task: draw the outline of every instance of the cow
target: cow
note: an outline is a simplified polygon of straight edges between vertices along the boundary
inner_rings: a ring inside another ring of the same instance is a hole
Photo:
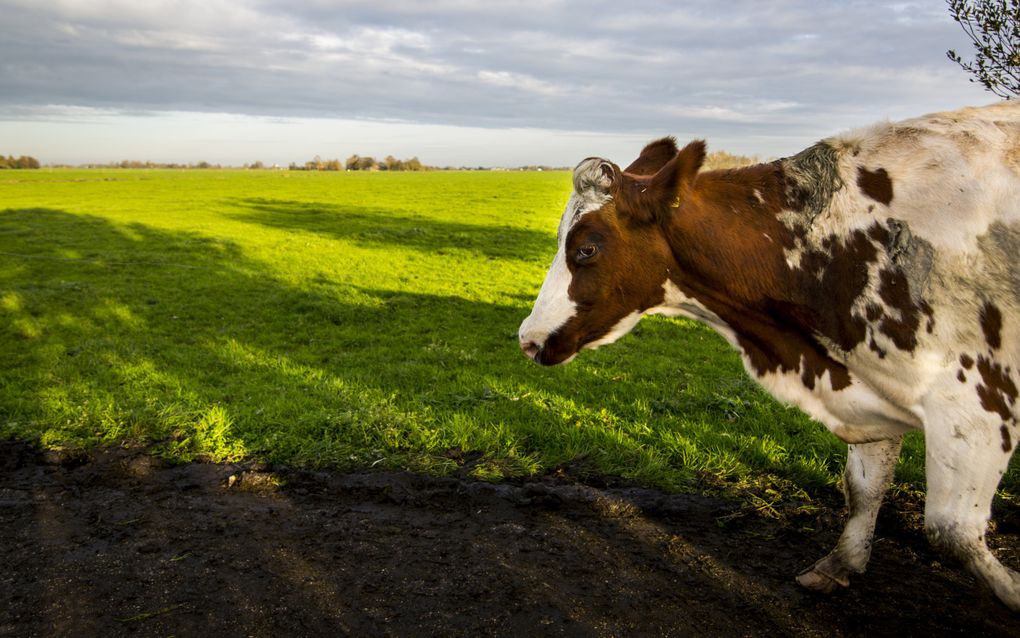
[[[746,372],[777,399],[797,406],[849,445],[843,482],[849,518],[834,550],[796,577],[801,586],[826,593],[846,587],[852,574],[863,573],[870,556],[877,515],[907,431],[923,430],[926,452],[925,534],[938,551],[961,562],[1013,611],[1020,611],[1020,574],[1001,564],[988,549],[984,539],[994,492],[1020,439],[1020,314],[1020,105],[1006,102],[875,125],[828,138],[788,158],[738,169],[701,171],[707,147],[700,139],[679,149],[673,137],[653,141],[624,169],[603,158],[585,158],[573,171],[573,190],[558,227],[558,249],[531,312],[519,329],[520,347],[529,358],[545,366],[568,362],[582,350],[614,342],[649,314],[688,317],[711,326],[739,352]]]

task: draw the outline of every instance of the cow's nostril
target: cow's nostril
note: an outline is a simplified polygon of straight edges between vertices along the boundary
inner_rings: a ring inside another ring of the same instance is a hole
[[[522,350],[526,356],[535,361],[537,361],[538,356],[541,351],[541,347],[536,342],[528,340],[529,341],[521,341],[520,345]]]

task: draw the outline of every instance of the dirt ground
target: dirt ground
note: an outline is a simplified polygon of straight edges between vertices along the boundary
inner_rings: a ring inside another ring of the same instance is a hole
[[[622,487],[598,487],[552,478],[521,484],[498,484],[396,473],[329,474],[247,466],[204,464],[169,465],[138,451],[112,450],[86,457],[40,453],[22,443],[0,443],[0,636],[545,636],[1019,636],[1020,621],[957,567],[941,564],[924,539],[916,510],[891,507],[881,516],[872,564],[846,591],[829,597],[802,591],[793,576],[832,546],[840,530],[841,514],[836,507],[772,520],[724,500]],[[997,530],[989,543],[1010,566],[1020,567],[1020,511],[997,511]]]

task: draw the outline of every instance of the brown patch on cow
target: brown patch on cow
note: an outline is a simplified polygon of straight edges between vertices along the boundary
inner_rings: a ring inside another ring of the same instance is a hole
[[[1003,452],[1011,452],[1013,448],[1011,436],[1008,428],[1005,423],[1000,426],[1000,433],[1002,437],[1002,448]]]
[[[981,376],[983,383],[977,386],[977,393],[981,401],[981,405],[986,411],[998,414],[1005,421],[1011,419],[1013,415],[1011,407],[1015,404],[1018,394],[1017,387],[1010,377],[1010,369],[990,359],[979,356],[977,362],[977,369]]]
[[[804,253],[801,268],[792,274],[783,250],[802,246],[811,214],[805,214],[802,221],[788,214],[791,200],[804,199],[804,206],[813,206],[814,194],[801,191],[799,184],[788,185],[780,162],[741,169],[700,173],[693,190],[665,228],[668,240],[679,266],[672,280],[687,295],[697,299],[732,328],[753,372],[761,376],[771,373],[797,374],[806,388],[813,389],[827,371],[832,389],[840,390],[852,382],[846,366],[831,357],[827,349],[814,335],[819,333],[840,345],[858,344],[866,338],[866,321],[851,314],[853,304],[867,283],[867,266],[862,263],[877,258],[876,249],[863,231],[845,241],[833,236],[829,250]],[[762,199],[748,195],[757,191]]]
[[[891,307],[899,311],[899,319],[894,318],[886,313],[879,326],[881,332],[890,338],[899,349],[912,352],[917,346],[917,331],[920,323],[919,316],[919,308],[913,304],[909,283],[902,273],[897,270],[881,270],[879,275],[880,283],[878,292],[883,301]]]
[[[872,303],[868,303],[865,309],[866,317],[869,322],[874,322],[883,316],[884,312],[880,305]]]
[[[1000,349],[1001,345],[1002,315],[998,308],[989,302],[986,301],[980,312],[980,322],[987,344],[994,350]]]
[[[857,187],[868,197],[878,202],[887,206],[890,204],[893,198],[893,183],[884,167],[873,171],[860,167],[858,170]]]
[[[921,301],[919,304],[920,311],[927,317],[926,326],[926,332],[931,335],[934,331],[935,326],[934,309],[925,301]]]
[[[867,322],[852,310],[869,283],[869,265],[877,260],[878,251],[865,232],[857,230],[844,241],[832,242],[829,254],[819,251],[809,251],[802,257],[800,270],[807,275],[798,282],[805,296],[803,300],[813,311],[814,325],[809,327],[834,341],[843,351],[850,351],[863,342],[867,335]]]
[[[868,236],[880,244],[886,246],[890,243],[891,235],[889,231],[886,227],[879,224],[873,224],[868,230]]]
[[[728,322],[737,332],[738,342],[756,373],[761,376],[771,373],[791,373],[799,371],[802,384],[810,390],[815,389],[818,380],[828,371],[831,389],[839,391],[851,385],[851,378],[847,367],[829,357],[824,347],[815,340],[790,330],[785,331],[750,320],[737,318]]]
[[[973,358],[966,354],[961,354],[959,358],[961,364],[964,368],[968,370],[972,369],[974,362]]]
[[[880,359],[884,359],[887,355],[887,352],[879,346],[876,342],[872,336],[869,344],[869,348],[877,354]]]
[[[958,371],[957,379],[962,383],[966,383],[967,379],[967,378],[963,370],[962,369]]]
[[[645,146],[637,159],[625,168],[624,172],[636,175],[654,175],[677,154],[678,150],[675,138],[667,137],[652,142]]]
[[[655,174],[643,175],[621,171],[614,165],[614,173],[610,189],[617,214],[638,222],[662,222],[668,219],[683,199],[687,197],[691,186],[706,156],[705,141],[697,140],[688,144],[674,155]],[[654,143],[645,149],[658,161],[661,152]],[[638,170],[650,170],[651,160],[647,164],[640,158],[632,166],[638,163]]]

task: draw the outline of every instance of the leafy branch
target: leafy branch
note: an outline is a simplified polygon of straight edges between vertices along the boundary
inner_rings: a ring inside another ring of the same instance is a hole
[[[974,45],[976,55],[972,61],[966,61],[954,49],[947,50],[947,56],[972,75],[971,81],[979,83],[997,96],[1007,99],[1020,96],[1020,0],[947,0],[951,17],[961,26]]]

